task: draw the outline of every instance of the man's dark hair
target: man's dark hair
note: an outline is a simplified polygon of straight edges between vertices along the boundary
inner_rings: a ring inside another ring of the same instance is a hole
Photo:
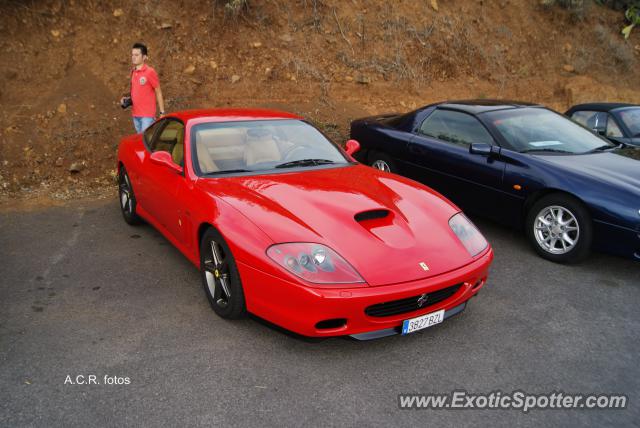
[[[138,42],[133,45],[132,49],[140,49],[141,53],[146,56],[147,54],[147,46],[142,43],[141,43]]]

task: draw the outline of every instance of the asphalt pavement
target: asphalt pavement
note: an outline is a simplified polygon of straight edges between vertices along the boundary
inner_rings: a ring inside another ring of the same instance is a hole
[[[151,226],[130,227],[123,222],[116,198],[101,201],[77,202],[61,207],[0,213],[0,426],[407,426],[640,426],[640,263],[597,253],[581,264],[572,266],[555,265],[536,256],[519,233],[482,220],[474,219],[493,246],[496,256],[487,285],[461,315],[418,333],[365,342],[336,338],[311,344],[252,318],[232,322],[218,318],[207,303],[197,270]],[[399,410],[398,393],[449,393],[458,389],[476,393],[523,391],[527,393],[615,393],[628,395],[627,408],[616,410],[451,410]]]

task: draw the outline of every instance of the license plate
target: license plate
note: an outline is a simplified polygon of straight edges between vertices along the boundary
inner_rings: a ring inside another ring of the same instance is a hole
[[[440,323],[444,320],[444,316],[445,310],[443,309],[439,311],[434,312],[418,317],[406,320],[403,321],[402,330],[402,335],[408,334],[419,330],[427,328]]]

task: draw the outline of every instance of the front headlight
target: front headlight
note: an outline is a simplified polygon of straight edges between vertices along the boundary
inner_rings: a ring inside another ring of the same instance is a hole
[[[363,283],[364,281],[357,271],[345,260],[333,250],[323,245],[314,243],[287,243],[273,245],[267,249],[267,255],[279,265],[295,275],[309,282],[322,284]]]
[[[463,213],[458,213],[449,219],[449,225],[453,231],[472,257],[477,255],[487,248],[488,243],[481,233],[478,230],[466,217]]]

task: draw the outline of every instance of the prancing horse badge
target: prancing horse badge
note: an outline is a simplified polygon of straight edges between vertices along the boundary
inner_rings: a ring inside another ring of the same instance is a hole
[[[427,264],[423,262],[420,262],[419,264],[421,268],[425,271],[429,271],[429,268]]]

